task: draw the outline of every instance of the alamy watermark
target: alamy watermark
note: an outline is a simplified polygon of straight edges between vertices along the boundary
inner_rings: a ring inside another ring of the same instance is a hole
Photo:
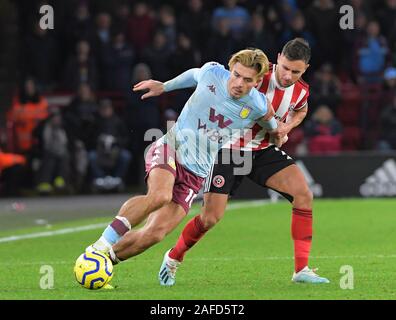
[[[196,130],[187,128],[179,130],[177,133],[172,128],[175,122],[168,122],[166,139],[163,139],[159,144],[167,144],[173,151],[177,149],[178,159],[178,163],[182,165],[204,166],[211,163],[219,163],[219,159],[216,157],[220,147],[225,144],[229,147],[222,149],[221,164],[234,164],[238,166],[234,168],[234,175],[246,175],[250,173],[252,168],[252,152],[240,152],[238,143],[235,148],[231,148],[231,141],[239,141],[242,137],[247,141],[252,141],[253,133],[251,129],[231,129],[227,128],[219,129],[214,128],[208,129],[203,127]],[[165,134],[158,128],[153,128],[146,131],[144,137],[144,141],[149,141],[155,143]],[[154,155],[156,163],[166,163],[168,155],[165,153],[157,153]],[[144,152],[145,158],[152,145],[149,145]]]
[[[39,271],[42,276],[40,277],[39,284],[40,288],[44,290],[53,289],[54,289],[54,269],[52,266],[48,265],[42,265]]]
[[[350,289],[349,290],[355,289],[354,288],[354,271],[352,266],[348,265],[342,265],[340,269],[339,273],[344,275],[340,278],[340,288],[344,290]]]
[[[352,6],[350,5],[344,5],[340,7],[339,13],[343,15],[340,19],[339,24],[341,29],[344,30],[350,30],[354,29],[354,10]]]
[[[39,12],[42,16],[39,21],[39,25],[41,29],[45,30],[50,29],[54,29],[54,10],[52,6],[50,5],[42,5],[40,8]]]

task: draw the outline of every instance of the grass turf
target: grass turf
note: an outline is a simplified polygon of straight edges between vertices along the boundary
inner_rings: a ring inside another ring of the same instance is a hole
[[[86,246],[98,238],[103,229],[90,230],[53,236],[0,243],[1,268],[2,272],[0,291],[0,299],[188,299],[231,299],[396,299],[396,280],[394,276],[396,261],[396,252],[395,248],[396,200],[392,199],[358,200],[316,200],[314,208],[314,239],[311,253],[310,266],[320,267],[318,273],[330,279],[331,283],[327,285],[315,285],[295,284],[290,281],[293,270],[293,254],[290,236],[290,205],[285,202],[229,210],[221,222],[202,239],[187,255],[177,274],[177,284],[170,288],[161,287],[157,280],[157,274],[165,251],[172,246],[189,217],[163,241],[142,254],[115,267],[112,284],[118,287],[114,290],[90,291],[79,286],[74,278],[73,271],[74,262]],[[27,230],[6,231],[0,232],[0,238],[12,235],[55,230],[111,221],[110,217],[78,220],[55,224],[49,229],[38,227]],[[40,288],[40,268],[44,265],[50,265],[54,271],[54,289],[46,290]],[[339,284],[344,274],[339,271],[345,265],[353,267],[354,289],[342,289]]]

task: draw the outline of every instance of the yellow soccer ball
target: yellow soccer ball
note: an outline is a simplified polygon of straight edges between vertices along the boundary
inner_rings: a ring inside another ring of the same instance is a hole
[[[79,284],[88,289],[94,290],[99,289],[106,285],[112,278],[113,274],[113,265],[110,259],[106,255],[101,252],[95,251],[90,252],[86,252],[80,255],[76,261],[74,269],[74,274],[76,279]]]

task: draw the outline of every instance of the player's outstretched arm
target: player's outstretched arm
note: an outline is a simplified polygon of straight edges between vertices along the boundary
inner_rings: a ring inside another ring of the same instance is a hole
[[[138,83],[134,85],[133,90],[134,92],[138,91],[149,90],[149,91],[142,95],[141,99],[145,99],[147,98],[161,95],[164,91],[164,85],[162,82],[150,79],[151,80],[145,80]]]
[[[133,86],[133,91],[150,90],[144,94],[141,98],[142,99],[161,95],[163,92],[167,92],[179,89],[194,87],[197,85],[198,81],[199,68],[195,68],[187,70],[178,76],[164,83],[152,79],[139,82],[139,83]]]

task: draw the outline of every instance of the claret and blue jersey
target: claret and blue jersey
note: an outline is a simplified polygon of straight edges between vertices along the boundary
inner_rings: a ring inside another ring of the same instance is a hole
[[[230,77],[230,72],[221,65],[215,62],[209,62],[199,69],[191,69],[165,84],[165,90],[168,91],[176,89],[196,86],[195,90],[185,105],[176,123],[170,131],[160,141],[174,146],[178,162],[195,174],[201,177],[206,177],[219,150],[234,135],[240,135],[241,129],[251,126],[254,121],[264,116],[267,112],[267,101],[265,95],[253,89],[246,95],[239,99],[235,99],[230,96],[227,89],[227,83]]]

